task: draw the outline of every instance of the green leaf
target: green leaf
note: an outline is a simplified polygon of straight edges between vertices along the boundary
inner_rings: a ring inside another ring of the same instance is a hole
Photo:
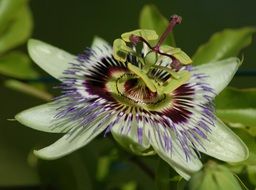
[[[256,88],[246,89],[245,89],[226,88],[223,92],[221,92],[219,96],[216,97],[216,102],[217,114],[219,118],[220,118],[231,126],[234,127],[242,127],[253,135],[256,135]]]
[[[168,190],[171,188],[169,187],[170,181],[170,168],[168,164],[161,159],[159,157],[158,162],[158,163],[156,171],[156,185],[158,190]]]
[[[23,7],[19,8],[19,10],[15,18],[10,22],[8,24],[7,28],[1,33],[0,38],[0,54],[5,52],[25,42],[31,34],[32,30],[32,24],[33,26],[32,19],[32,18],[30,10],[27,5]]]
[[[137,183],[133,181],[131,181],[121,187],[121,190],[136,190],[137,188],[136,189]]]
[[[17,13],[21,6],[22,7],[29,1],[27,0],[1,0],[0,3],[0,33],[4,30],[7,23],[16,16]]]
[[[98,181],[102,181],[108,174],[109,173],[109,169],[111,162],[112,161],[110,156],[106,156],[99,158],[98,162],[97,175],[97,177],[96,175]]]
[[[217,109],[239,109],[256,108],[256,88],[244,89],[229,88],[231,87],[227,88],[223,91],[216,97],[215,102]]]
[[[203,171],[200,171],[192,176],[190,180],[187,184],[185,188],[187,190],[225,190],[229,189],[236,190],[242,190],[242,189],[239,183],[236,178],[230,170],[224,166],[220,165],[217,165],[217,164],[213,162],[209,162],[205,167]]]
[[[252,166],[247,166],[248,177],[250,182],[255,186],[256,186],[256,165],[250,165]]]
[[[252,35],[256,32],[256,28],[246,27],[245,28],[235,29],[227,29],[221,32],[219,32],[213,35],[208,42],[200,46],[194,55],[192,59],[195,65],[196,64],[201,64],[213,61],[215,61],[223,59],[234,56],[237,56],[241,49],[245,48],[247,46],[251,43],[252,39]]]
[[[256,138],[252,136],[247,132],[241,129],[234,129],[234,131],[243,141],[247,146],[249,150],[249,155],[248,159],[240,163],[240,164],[251,165],[251,164],[256,165]]]
[[[156,31],[156,32],[159,36],[164,32],[167,27],[169,22],[168,21],[160,12],[156,6],[152,5],[145,5],[142,10],[140,14],[139,25],[141,29],[151,29]],[[175,47],[175,42],[173,33],[171,33],[167,38],[164,43],[164,44],[169,45]]]
[[[50,101],[52,99],[52,95],[47,92],[34,87],[25,83],[15,80],[8,80],[4,82],[4,85],[8,88],[24,93],[41,99],[43,100]]]
[[[5,55],[1,57],[0,58],[0,74],[2,74],[9,77],[12,77],[20,79],[33,79],[38,77],[39,75],[33,67],[32,63],[26,54],[19,52],[12,52],[10,53]]]
[[[256,128],[256,109],[249,108],[247,109],[221,109],[217,110],[217,114],[223,121],[227,123],[231,123],[233,125],[237,125],[239,128],[239,125],[254,127]]]

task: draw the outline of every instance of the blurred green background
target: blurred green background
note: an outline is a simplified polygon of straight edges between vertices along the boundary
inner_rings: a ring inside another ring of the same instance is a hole
[[[110,42],[119,37],[121,33],[138,28],[138,20],[140,11],[145,4],[154,3],[167,18],[173,14],[178,14],[183,16],[183,23],[175,28],[175,35],[177,46],[181,48],[191,56],[199,45],[207,41],[212,34],[225,28],[236,28],[246,26],[256,26],[256,15],[255,13],[256,1],[252,0],[217,0],[213,1],[201,0],[175,0],[169,1],[165,0],[153,1],[142,0],[138,1],[120,0],[113,0],[103,1],[95,0],[91,1],[83,0],[30,0],[30,6],[33,14],[34,22],[34,28],[32,37],[49,43],[66,50],[75,54],[82,52],[84,48],[90,45],[93,38],[96,34]],[[9,185],[18,187],[13,189],[29,189],[38,189],[39,176],[36,170],[38,161],[33,155],[27,156],[31,149],[37,147],[41,147],[55,140],[60,135],[51,135],[33,130],[25,127],[14,121],[9,121],[6,119],[13,119],[15,114],[24,109],[43,103],[43,101],[6,88],[1,85],[0,102],[1,100],[0,125],[0,185],[1,189],[7,189]],[[53,175],[54,177],[45,178],[47,184],[54,184],[46,187],[49,189],[83,189],[85,183],[88,189],[91,189],[89,181],[93,171],[97,172],[97,168],[88,164],[95,156],[113,154],[115,158],[115,153],[109,152],[108,146],[112,146],[113,143],[101,138],[76,153],[58,161],[46,162],[40,162],[48,172],[42,170],[39,174],[45,177],[47,175]],[[241,75],[246,70],[251,72],[256,71],[256,44],[254,39],[252,45],[244,50],[243,54],[245,58],[244,63],[241,68]],[[232,82],[232,86],[243,87],[253,87],[256,83],[256,76],[243,76],[239,75]],[[141,174],[135,168],[134,171],[138,177],[150,186],[151,185],[150,178]],[[84,172],[88,169],[88,173],[79,173],[79,168],[84,168]],[[71,184],[61,184],[68,180],[72,180]],[[129,163],[117,167],[117,168],[130,166]],[[21,46],[20,50],[26,50],[26,46]],[[145,158],[147,162],[151,163],[151,158]],[[48,86],[54,86],[57,84],[53,82]],[[50,90],[57,95],[59,92]],[[1,76],[1,82],[6,78]],[[81,159],[78,154],[84,155]],[[99,141],[103,141],[104,147],[102,145]],[[115,179],[110,177],[110,182]],[[39,72],[43,72],[34,66]],[[134,185],[131,183],[126,186]],[[133,179],[134,175],[129,178]],[[124,152],[123,156],[127,156]]]
[[[35,0],[31,2],[31,6],[34,16],[35,22],[34,37],[58,46],[75,54],[82,51],[86,47],[90,45],[93,36],[97,35],[105,39],[110,42],[119,37],[123,32],[132,30],[138,28],[138,20],[140,12],[144,4],[155,4],[164,16],[168,18],[173,14],[177,14],[182,16],[183,20],[182,24],[175,28],[175,37],[177,42],[177,46],[185,50],[189,55],[193,54],[199,45],[207,41],[212,34],[225,28],[236,28],[246,26],[256,26],[256,16],[255,12],[256,2],[253,0],[217,0],[213,1],[197,0],[169,0],[149,1],[145,0],[135,1],[121,0],[95,1],[78,0],[70,1],[52,0]],[[252,45],[246,49],[245,60],[242,69],[248,68],[252,69],[256,67],[255,58],[256,43],[252,43]],[[245,87],[253,86],[252,77],[239,77],[236,81],[235,85]]]

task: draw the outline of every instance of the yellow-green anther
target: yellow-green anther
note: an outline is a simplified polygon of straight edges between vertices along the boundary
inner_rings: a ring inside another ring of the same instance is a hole
[[[161,70],[163,70],[167,72],[171,75],[173,75],[171,76],[175,79],[178,79],[182,76],[178,75],[180,74],[171,69],[167,67],[156,65],[154,65],[152,66]]]
[[[145,84],[149,89],[150,91],[155,92],[158,90],[156,88],[153,81],[148,77],[146,73],[139,68],[134,65],[133,65],[130,63],[128,63],[128,68],[131,72],[135,74],[142,79]]]
[[[130,36],[133,35],[135,35],[143,38],[148,41],[153,41],[158,39],[158,37],[157,33],[153,30],[141,29],[137,29],[139,30],[130,31],[132,32],[127,32],[122,34],[121,37],[125,42],[131,42],[130,40]]]
[[[184,52],[183,51],[179,51],[179,52],[173,54],[173,56],[183,64],[186,65],[193,63],[192,62],[191,58]]]
[[[113,43],[113,55],[116,60],[124,62],[126,61],[128,53],[134,53],[134,52],[130,47],[126,46],[126,43],[121,39],[116,39]]]
[[[156,52],[151,51],[151,52],[148,53],[145,57],[145,64],[148,65],[154,65],[157,61],[158,56]]]
[[[173,91],[179,87],[184,84],[189,80],[191,76],[190,72],[186,71],[181,71],[179,72],[178,73],[179,77],[178,79],[172,78],[168,79],[162,87],[161,92],[167,94],[171,93]]]
[[[169,46],[163,45],[165,46],[161,46],[161,51],[162,51],[167,54],[171,55],[181,62],[183,65],[187,65],[192,63],[192,61],[190,57],[183,51],[179,48],[174,48]]]

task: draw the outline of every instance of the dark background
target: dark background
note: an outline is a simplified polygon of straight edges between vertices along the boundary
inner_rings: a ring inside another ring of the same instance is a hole
[[[216,0],[212,1],[208,0],[162,0],[156,1],[142,0],[138,1],[132,0],[113,0],[103,1],[95,0],[91,1],[83,0],[31,0],[31,7],[34,15],[35,23],[34,33],[33,37],[50,43],[76,54],[80,52],[86,47],[90,45],[93,36],[97,35],[105,39],[110,42],[117,38],[124,32],[138,28],[138,20],[140,12],[144,4],[155,4],[165,17],[169,18],[173,14],[178,14],[182,16],[183,20],[182,24],[175,28],[175,34],[177,45],[192,56],[199,45],[207,41],[212,34],[225,28],[236,28],[246,26],[256,26],[256,15],[255,13],[256,1],[252,0]],[[256,70],[255,58],[256,42],[243,52],[245,59],[242,69]],[[252,87],[255,83],[255,77],[243,77],[236,78],[233,82],[233,85],[241,87]]]

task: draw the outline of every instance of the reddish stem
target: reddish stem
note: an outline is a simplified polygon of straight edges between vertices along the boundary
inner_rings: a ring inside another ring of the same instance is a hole
[[[161,36],[158,42],[153,48],[154,51],[159,52],[160,47],[165,40],[167,38],[168,34],[172,32],[174,27],[178,24],[180,24],[182,20],[182,17],[181,17],[177,15],[173,15],[170,20],[169,24],[165,31]]]

